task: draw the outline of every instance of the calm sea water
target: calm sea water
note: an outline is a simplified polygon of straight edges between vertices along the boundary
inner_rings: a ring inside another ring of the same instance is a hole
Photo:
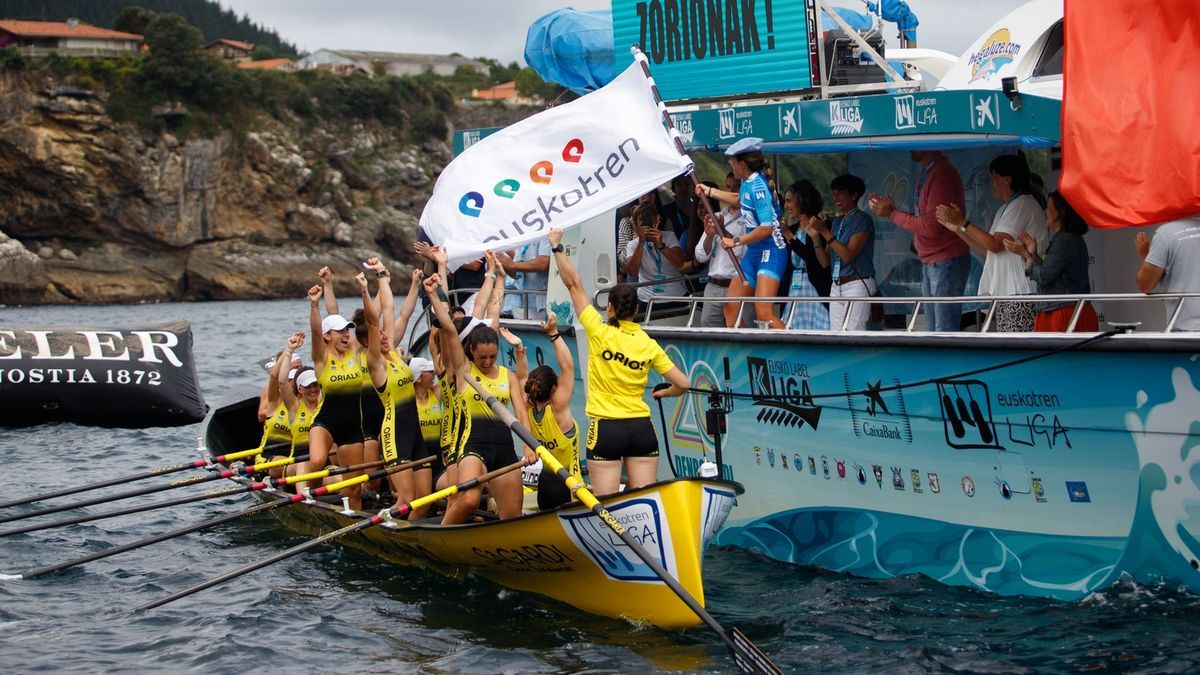
[[[721,643],[703,628],[672,634],[589,615],[539,596],[509,591],[483,580],[454,581],[426,570],[392,567],[352,550],[330,545],[153,611],[133,614],[135,606],[305,541],[266,516],[183,537],[35,580],[0,580],[0,666],[7,672],[105,672],[202,670],[206,672],[560,672],[733,671]],[[781,564],[738,550],[710,550],[704,559],[709,611],[724,625],[740,627],[787,671],[1004,673],[1089,671],[1194,672],[1200,669],[1200,598],[1181,590],[1124,584],[1075,603],[997,596],[941,585],[920,577],[875,581]],[[254,362],[278,350],[292,330],[306,328],[307,303],[302,300],[94,307],[0,308],[0,326],[127,326],[179,319],[192,320],[198,370],[206,400],[215,407],[258,392],[264,373]],[[111,430],[58,424],[0,432],[0,460],[8,499],[193,459],[201,425],[173,429]],[[244,496],[0,539],[0,572],[10,574],[77,557],[252,505]]]

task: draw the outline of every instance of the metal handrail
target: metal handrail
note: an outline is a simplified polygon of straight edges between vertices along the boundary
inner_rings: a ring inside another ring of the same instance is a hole
[[[742,316],[746,303],[790,304],[785,324],[790,321],[799,303],[827,303],[831,302],[878,303],[913,305],[912,317],[906,322],[906,332],[915,332],[916,320],[924,304],[958,304],[979,303],[988,304],[987,319],[979,332],[989,332],[996,305],[1002,302],[1016,302],[1033,303],[1056,302],[1073,303],[1074,309],[1067,331],[1073,331],[1086,303],[1097,301],[1115,301],[1119,302],[1179,300],[1171,315],[1163,332],[1170,332],[1176,323],[1185,299],[1200,298],[1200,292],[1146,294],[1140,293],[1125,293],[1074,295],[1037,295],[925,297],[883,296],[851,297],[757,297],[745,296],[734,299],[709,298],[696,296],[656,296],[648,302],[647,317],[652,310],[655,302],[691,304],[687,327],[693,327],[694,309],[696,304],[707,302],[739,302],[738,317]],[[849,316],[847,311],[841,330],[845,330]]]

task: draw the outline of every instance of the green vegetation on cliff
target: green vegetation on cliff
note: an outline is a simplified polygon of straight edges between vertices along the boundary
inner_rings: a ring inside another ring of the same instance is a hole
[[[114,26],[123,10],[134,4],[156,13],[171,13],[181,16],[190,24],[199,29],[205,41],[221,38],[240,40],[266,47],[276,56],[293,55],[297,53],[295,46],[282,39],[275,31],[252,22],[248,16],[238,17],[232,10],[224,9],[214,0],[5,0],[0,6],[0,18],[45,21],[65,21],[69,18],[75,18],[92,25],[102,27]],[[116,30],[124,30],[132,27],[127,26]]]
[[[118,23],[138,23],[149,49],[144,54],[120,59],[77,58],[57,55],[42,59],[27,59],[11,49],[0,50],[0,69],[47,71],[78,87],[106,92],[108,113],[116,120],[130,122],[154,131],[168,130],[180,136],[209,135],[221,128],[242,128],[255,113],[264,113],[280,118],[295,117],[307,122],[376,120],[403,133],[411,142],[445,137],[447,130],[446,115],[453,110],[453,95],[438,76],[398,77],[339,76],[317,71],[288,72],[240,69],[202,51],[203,35],[177,14],[158,14],[139,9],[121,14]]]

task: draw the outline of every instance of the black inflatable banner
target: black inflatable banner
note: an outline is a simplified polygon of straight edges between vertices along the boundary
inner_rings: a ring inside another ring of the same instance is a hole
[[[192,336],[189,322],[181,321],[168,324],[127,329],[65,327],[27,328],[0,328],[0,426],[26,426],[55,421],[67,421],[83,425],[131,428],[187,425],[204,419],[207,407],[200,392],[192,351]]]

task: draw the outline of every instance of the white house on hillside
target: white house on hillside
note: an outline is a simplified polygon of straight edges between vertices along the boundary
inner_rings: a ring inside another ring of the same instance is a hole
[[[395,76],[416,75],[431,71],[435,74],[445,76],[453,75],[459,66],[467,66],[482,74],[488,73],[488,67],[481,62],[459,56],[368,51],[319,49],[299,60],[296,65],[301,69],[327,70],[338,73],[361,72],[368,75],[374,75],[377,63],[386,74]]]

